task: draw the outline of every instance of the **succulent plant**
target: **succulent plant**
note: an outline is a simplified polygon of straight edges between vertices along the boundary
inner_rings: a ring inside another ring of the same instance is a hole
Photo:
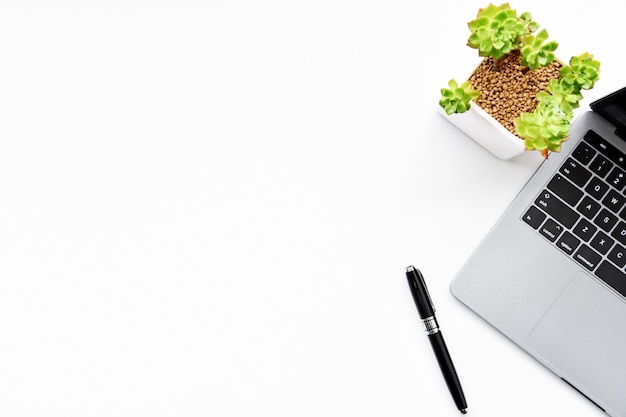
[[[571,58],[570,64],[562,67],[560,73],[560,78],[549,82],[547,90],[540,92],[536,95],[538,105],[534,113],[523,113],[515,122],[517,133],[524,141],[527,150],[538,149],[546,158],[549,151],[560,151],[561,143],[567,139],[573,115],[573,109],[579,107],[579,103],[582,98],[581,89],[587,89],[592,88],[599,77],[600,63],[593,59],[593,55],[585,53],[579,56]]]
[[[546,102],[540,102],[533,113],[523,113],[515,122],[516,127],[519,134],[524,140],[526,150],[539,150],[543,156],[547,158],[549,151],[558,152],[561,148],[561,144],[568,138],[571,122],[573,116],[572,112],[566,112],[556,103],[548,101]]]
[[[600,62],[594,59],[593,55],[586,52],[579,56],[572,57],[568,66],[563,67],[561,70],[560,76],[564,83],[574,86],[579,89],[591,89],[599,78],[600,66]]]
[[[469,81],[464,82],[459,86],[457,82],[453,79],[451,79],[448,84],[449,88],[441,88],[441,94],[442,96],[439,102],[440,106],[445,110],[447,114],[460,113],[467,111],[470,107],[470,101],[476,99],[481,94],[472,88]]]
[[[524,140],[526,149],[537,149],[547,158],[549,151],[560,151],[562,141],[567,140],[574,109],[578,108],[582,97],[581,90],[591,89],[599,78],[600,64],[591,54],[585,53],[571,58],[569,64],[561,68],[558,80],[550,81],[546,90],[536,94],[537,106],[533,113],[523,113],[515,120],[516,134]],[[539,27],[528,11],[519,15],[507,2],[497,6],[491,3],[485,8],[479,9],[476,18],[468,23],[470,34],[466,45],[478,50],[479,56],[494,58],[493,70],[499,71],[504,57],[513,51],[519,51],[522,65],[532,71],[544,66],[550,66],[555,59],[554,53],[558,46],[557,42],[548,39],[548,33],[544,28],[535,35]],[[441,89],[442,97],[439,103],[448,114],[465,112],[469,109],[470,101],[479,97],[480,93],[472,89],[468,81],[460,85],[452,79],[448,88]]]
[[[529,13],[523,13],[523,18],[518,16],[516,11],[510,8],[509,3],[507,3],[497,6],[490,4],[485,8],[479,10],[476,19],[468,23],[471,34],[468,40],[468,45],[473,48],[478,49],[480,56],[491,56],[495,59],[500,59],[511,51],[519,48],[519,43],[522,36],[531,33],[532,28],[536,29],[537,25],[533,22]]]
[[[533,70],[543,66],[549,66],[554,61],[555,57],[554,52],[558,46],[557,41],[548,41],[548,32],[543,28],[536,36],[529,34],[523,37],[520,51],[522,57],[521,64],[527,66],[529,69]]]
[[[583,97],[580,90],[571,85],[564,83],[562,79],[556,80],[554,79],[549,82],[547,89],[538,93],[536,96],[537,101],[547,103],[553,103],[559,105],[565,112],[570,112],[579,107],[579,103]]]

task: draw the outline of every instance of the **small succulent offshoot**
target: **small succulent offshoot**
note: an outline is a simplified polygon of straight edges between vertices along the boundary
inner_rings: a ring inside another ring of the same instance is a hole
[[[521,47],[521,64],[533,70],[543,67],[549,66],[555,59],[554,51],[558,48],[558,43],[555,41],[548,40],[548,33],[544,28],[535,36],[530,34],[523,37]]]
[[[464,82],[459,86],[457,82],[453,79],[448,82],[448,88],[441,88],[441,94],[442,96],[439,102],[440,106],[443,107],[448,115],[455,113],[465,113],[470,107],[470,101],[479,98],[480,93],[472,88],[469,81]]]
[[[574,86],[580,90],[587,90],[593,88],[596,82],[599,78],[600,66],[600,62],[594,59],[593,55],[587,52],[581,55],[570,58],[569,66],[564,67],[561,69],[560,76],[564,83]]]
[[[519,17],[522,22],[526,25],[528,33],[533,33],[537,31],[539,27],[539,24],[533,20],[531,14],[528,12],[523,12]]]
[[[541,91],[536,95],[536,99],[540,102],[550,100],[557,104],[565,111],[573,111],[574,109],[579,107],[579,103],[583,97],[579,90],[570,85],[563,82],[563,79],[555,80],[557,79],[551,79],[548,85],[547,90]]]

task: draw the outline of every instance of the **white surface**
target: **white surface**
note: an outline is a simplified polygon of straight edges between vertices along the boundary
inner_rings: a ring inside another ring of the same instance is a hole
[[[541,160],[540,154],[528,153],[508,162],[499,161],[435,113],[440,89],[451,78],[464,76],[476,53],[466,47],[467,23],[485,2],[357,1],[109,1],[0,2],[0,400],[0,415],[13,416],[376,416],[458,416],[441,377],[409,292],[403,269],[413,263],[424,272],[468,400],[470,416],[601,416],[600,411],[456,301],[448,292],[449,281]],[[530,11],[560,44],[560,57],[591,51],[602,61],[602,79],[582,105],[625,84],[626,62],[616,29],[624,22],[608,0],[558,10],[557,2],[519,1],[511,6]]]

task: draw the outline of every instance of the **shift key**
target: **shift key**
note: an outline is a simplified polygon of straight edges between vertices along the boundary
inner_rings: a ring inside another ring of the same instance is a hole
[[[580,217],[580,215],[548,190],[544,190],[535,201],[535,204],[558,222],[568,228],[572,228]]]

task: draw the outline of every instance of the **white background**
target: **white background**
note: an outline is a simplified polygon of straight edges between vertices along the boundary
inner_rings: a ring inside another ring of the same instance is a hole
[[[469,34],[466,25],[486,3],[461,1],[356,0],[278,1],[1,1],[0,5],[0,416],[454,416],[458,414],[443,381],[409,293],[403,270],[412,263],[424,273],[473,416],[599,416],[603,413],[455,300],[447,290],[451,279],[542,159],[533,152],[504,163],[487,153],[436,113],[439,90],[451,78],[464,79],[478,62],[477,52],[464,45]],[[561,45],[557,53],[563,60],[589,50],[602,62],[602,78],[582,105],[626,84],[626,63],[623,52],[623,13],[614,11],[614,2],[599,0],[591,2],[516,1],[511,6],[531,13]]]

